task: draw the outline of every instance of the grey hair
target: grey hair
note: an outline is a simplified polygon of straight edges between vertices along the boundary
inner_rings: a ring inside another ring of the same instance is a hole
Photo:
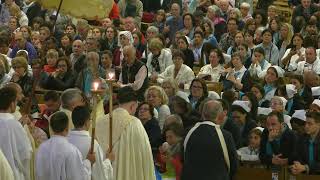
[[[67,109],[71,109],[74,102],[79,99],[81,98],[81,99],[83,98],[82,93],[79,89],[73,88],[69,88],[71,89],[67,89],[64,91],[63,92],[61,96],[61,100],[62,108]]]
[[[245,2],[241,3],[240,7],[243,7],[251,9],[249,8],[251,7],[249,3]]]
[[[204,103],[202,111],[202,116],[203,120],[209,120],[213,122],[215,122],[216,119],[219,114],[223,112],[223,108],[220,102],[215,100],[210,100],[205,103]]]
[[[159,34],[159,29],[157,27],[153,26],[150,26],[147,28],[147,32],[151,32],[150,31],[155,33],[158,34]]]
[[[175,123],[183,125],[183,122],[181,117],[179,116],[181,115],[176,114],[172,114],[168,116],[167,116],[165,120],[163,129],[166,129],[167,126],[173,123]],[[168,124],[167,118],[168,120],[169,118],[173,118],[174,120],[174,121]]]
[[[215,14],[216,16],[221,17],[222,16],[222,12],[220,8],[216,5],[212,5],[208,7],[208,11],[209,9],[212,10]]]

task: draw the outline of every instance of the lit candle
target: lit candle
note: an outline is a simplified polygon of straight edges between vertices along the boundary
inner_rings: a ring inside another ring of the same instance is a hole
[[[93,88],[96,92],[98,90],[99,84],[98,82],[94,82],[93,84]]]
[[[114,72],[109,72],[108,75],[109,78],[107,79],[112,80],[114,76]]]

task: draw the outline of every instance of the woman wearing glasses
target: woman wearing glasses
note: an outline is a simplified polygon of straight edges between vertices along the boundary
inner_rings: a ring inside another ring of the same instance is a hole
[[[62,91],[69,88],[74,87],[75,79],[74,73],[73,73],[71,69],[71,65],[69,59],[66,57],[60,57],[57,61],[56,67],[56,71],[50,74],[47,79],[44,86],[46,89]]]

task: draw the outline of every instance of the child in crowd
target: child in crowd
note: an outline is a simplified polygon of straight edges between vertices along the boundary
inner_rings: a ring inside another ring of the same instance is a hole
[[[166,138],[167,143],[166,141],[159,149],[160,153],[157,159],[160,166],[160,171],[163,172],[162,176],[164,180],[179,180],[182,168],[182,163],[181,161],[182,157],[181,152],[182,144],[183,128],[182,124],[177,123],[173,123],[168,126],[167,127],[164,131]]]
[[[58,52],[54,49],[49,49],[46,56],[47,65],[44,66],[44,71],[50,74],[56,71],[56,64],[59,57],[59,56]]]
[[[259,161],[259,155],[260,149],[259,151],[260,146],[260,142],[263,128],[259,127],[252,129],[249,134],[249,144],[247,147],[243,147],[237,150],[237,153],[241,161]]]

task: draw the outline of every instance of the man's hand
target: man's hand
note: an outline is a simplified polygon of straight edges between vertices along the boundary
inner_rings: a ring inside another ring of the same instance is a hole
[[[87,159],[92,163],[90,164],[94,164],[96,160],[96,156],[94,152],[92,153],[89,152],[86,159]]]
[[[299,162],[298,161],[294,161],[294,163],[291,167],[291,170],[292,174],[296,175],[300,174],[305,171],[306,171],[306,167]]]
[[[269,135],[268,140],[271,141],[272,141],[277,138],[280,134],[280,130],[276,129],[273,129],[269,131]]]
[[[280,165],[283,166],[288,164],[288,159],[286,158],[281,158],[282,154],[277,154],[279,155],[273,155],[272,162],[272,164],[276,165]]]
[[[112,163],[115,159],[115,154],[113,152],[109,152],[109,149],[108,152],[106,154],[106,158],[110,160]]]

